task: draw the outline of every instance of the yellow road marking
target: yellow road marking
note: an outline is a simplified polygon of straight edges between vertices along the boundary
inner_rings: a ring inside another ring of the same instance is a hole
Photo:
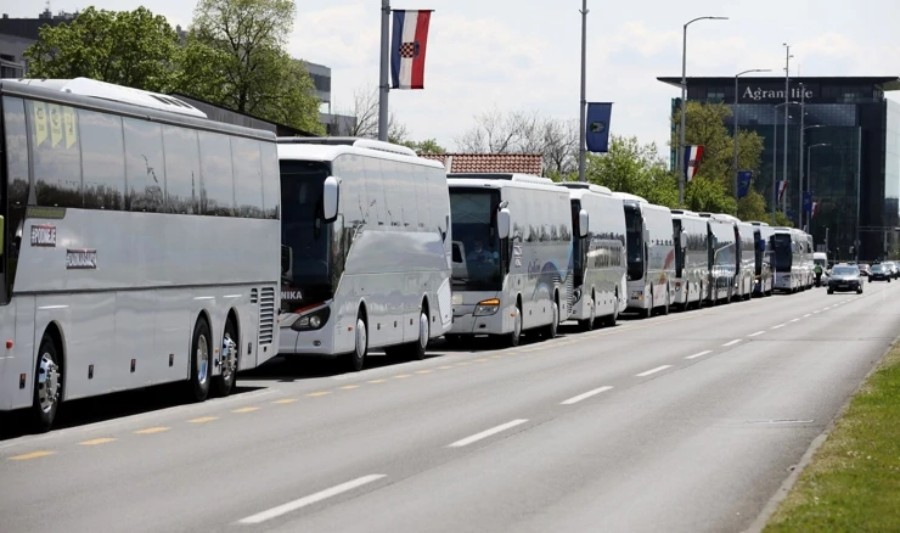
[[[372,380],[368,381],[368,383],[375,384],[379,384],[387,382],[387,380],[385,379],[375,379],[377,380]]]
[[[395,379],[404,379],[412,376],[409,374],[399,374],[392,377]]]
[[[171,428],[167,427],[160,426],[156,427],[151,427],[135,431],[134,433],[142,435],[153,434],[164,432],[168,431]]]
[[[249,407],[246,407],[235,409],[231,411],[232,413],[241,414],[253,412],[257,411],[261,408],[252,406],[247,406]]]
[[[97,438],[80,442],[79,444],[83,446],[91,446],[100,445],[116,441],[118,439],[114,438],[103,437]]]
[[[190,423],[197,424],[201,424],[210,422],[218,419],[218,417],[212,416],[208,416],[204,417],[201,417],[189,420]]]
[[[314,392],[306,394],[307,397],[318,397],[325,396],[331,394],[331,392],[329,391],[317,391],[319,392]]]
[[[273,404],[277,404],[281,405],[294,403],[298,401],[296,398],[283,398],[285,399],[280,399],[272,402]]]
[[[419,370],[414,373],[418,374],[429,374],[433,372],[432,370]]]
[[[340,387],[338,387],[342,390],[351,390],[359,388],[359,385],[350,384],[352,385],[347,385]]]
[[[22,461],[40,458],[52,455],[57,452],[46,450],[41,450],[15,456],[8,457],[8,460],[15,461]]]

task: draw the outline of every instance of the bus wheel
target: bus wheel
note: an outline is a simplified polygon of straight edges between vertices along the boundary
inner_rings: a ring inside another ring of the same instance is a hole
[[[419,314],[418,335],[417,341],[409,344],[408,351],[408,355],[414,359],[420,360],[425,358],[427,346],[430,338],[430,328],[429,317],[426,308],[422,307]]]
[[[517,304],[514,320],[513,330],[508,337],[508,343],[510,347],[515,347],[519,346],[521,339],[523,325],[522,322],[522,313],[521,309]]]
[[[543,333],[546,339],[552,339],[556,337],[558,333],[559,317],[559,306],[556,300],[553,300],[551,307],[551,321],[545,328]]]
[[[238,369],[239,349],[240,344],[233,321],[229,320],[226,323],[222,346],[222,366],[220,374],[214,378],[213,383],[214,391],[217,396],[228,396],[231,392],[235,384]]]
[[[667,286],[666,293],[666,297],[665,304],[662,311],[662,315],[668,315],[670,311],[670,292],[668,287]]]
[[[591,304],[590,303],[591,310],[589,318],[579,321],[579,326],[582,331],[591,331],[594,327],[596,319],[596,299],[594,295],[592,295]]]
[[[55,342],[52,337],[45,335],[42,340],[40,346],[35,378],[32,418],[34,429],[40,432],[45,432],[49,430],[55,419],[61,398],[62,386],[64,382],[63,377],[63,371]]]
[[[604,327],[612,327],[616,326],[618,316],[619,312],[619,301],[618,294],[616,291],[615,298],[614,309],[613,313],[604,318],[603,323]]]
[[[208,397],[210,389],[211,346],[210,329],[207,322],[204,318],[199,318],[195,326],[192,342],[191,357],[190,399],[197,402],[202,402]]]
[[[650,294],[649,303],[649,307],[644,310],[644,318],[648,318],[652,317],[653,313],[654,304],[654,300],[653,291],[651,287]]]
[[[367,326],[363,315],[360,313],[357,318],[356,325],[354,350],[349,357],[349,370],[356,372],[363,370],[368,347]]]

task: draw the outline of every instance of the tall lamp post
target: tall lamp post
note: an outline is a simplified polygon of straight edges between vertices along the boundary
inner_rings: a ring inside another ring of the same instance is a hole
[[[824,143],[816,143],[808,146],[806,152],[806,159],[807,169],[806,167],[807,185],[811,195],[813,191],[811,169],[811,153],[812,149],[817,148],[831,146],[831,143]],[[810,217],[807,222],[811,231],[812,228],[812,223],[811,225],[812,217],[810,213]],[[801,230],[802,228],[802,211],[801,213]]]
[[[586,82],[586,26],[588,10],[587,9],[587,0],[583,0],[580,12],[582,17],[581,46],[581,76],[580,99],[580,126],[578,170],[578,180],[583,183],[586,179],[585,175],[586,153]]]
[[[687,30],[689,25],[700,20],[728,20],[728,17],[710,16],[696,17],[683,25],[682,75],[681,80],[681,116],[679,136],[679,144],[676,156],[677,167],[679,171],[679,204],[683,204],[684,198],[685,176],[685,170],[683,160],[683,154],[685,145],[686,109],[686,62]]]
[[[739,77],[745,74],[752,73],[770,72],[770,69],[750,69],[737,73],[735,76],[733,111],[733,150],[734,192],[736,201],[739,200],[738,195],[738,141],[739,125],[738,116],[739,88],[738,81]]]
[[[787,184],[788,174],[788,139],[789,115],[785,109],[784,126],[783,155],[783,164],[784,180]],[[784,92],[785,96],[785,100],[784,105],[786,106],[790,103],[789,80],[789,62],[791,57],[790,52],[790,47],[787,43],[783,43],[786,49],[785,83],[785,88]],[[785,198],[785,206],[784,210],[786,214],[786,202],[787,198]],[[802,195],[802,190],[797,192]]]
[[[772,185],[772,196],[771,213],[773,224],[775,223],[775,217],[777,201],[777,136],[778,120],[777,122],[778,109],[787,105],[799,103],[794,101],[790,101],[774,105],[775,115],[773,119],[773,140]],[[789,115],[788,111],[785,107],[785,114]]]

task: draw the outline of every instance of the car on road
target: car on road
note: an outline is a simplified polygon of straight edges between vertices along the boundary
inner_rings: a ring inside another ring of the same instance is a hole
[[[889,273],[891,278],[896,278],[900,277],[900,265],[893,261],[886,261],[882,264],[884,264]]]
[[[893,276],[892,268],[887,264],[881,263],[871,265],[870,273],[868,277],[869,282],[878,281],[886,281],[890,282]]]
[[[860,269],[857,265],[841,264],[834,267],[828,283],[828,294],[832,294],[836,291],[854,291],[860,294],[863,292],[863,285],[861,279],[861,274]]]
[[[871,268],[869,264],[865,263],[860,263],[856,265],[858,267],[861,276],[867,276],[870,274],[870,270]]]

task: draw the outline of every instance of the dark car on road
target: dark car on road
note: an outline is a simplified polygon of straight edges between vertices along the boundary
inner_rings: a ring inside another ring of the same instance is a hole
[[[832,294],[836,291],[854,291],[860,294],[863,292],[863,286],[860,274],[860,269],[855,265],[841,264],[834,267],[828,283],[828,294]]]
[[[873,264],[870,269],[870,273],[868,277],[869,282],[878,281],[886,281],[890,282],[893,276],[892,268],[886,264]]]
[[[870,265],[866,263],[859,263],[857,266],[860,272],[861,277],[862,276],[868,276],[870,272]]]

